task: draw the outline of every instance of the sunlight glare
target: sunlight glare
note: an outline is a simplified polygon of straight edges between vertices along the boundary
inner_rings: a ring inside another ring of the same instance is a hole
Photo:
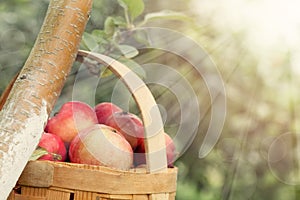
[[[199,21],[208,22],[218,30],[224,34],[242,35],[245,46],[251,51],[258,56],[268,57],[271,54],[275,54],[287,52],[292,52],[294,58],[299,57],[300,53],[300,14],[299,10],[300,6],[300,1],[298,0],[229,0],[222,2],[215,0],[194,0],[192,7],[199,15]],[[300,73],[300,67],[293,65],[294,70]],[[292,63],[299,63],[299,59],[296,60]]]

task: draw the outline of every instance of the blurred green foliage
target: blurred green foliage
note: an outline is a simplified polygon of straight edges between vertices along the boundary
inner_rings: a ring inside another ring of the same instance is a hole
[[[142,22],[146,14],[167,10],[172,10],[184,13],[193,18],[200,16],[196,21],[187,23],[176,19],[152,21],[142,25],[168,28],[183,33],[199,43],[205,50],[209,56],[199,61],[199,65],[203,65],[204,72],[214,77],[213,71],[208,63],[211,58],[217,66],[225,84],[227,103],[227,112],[222,134],[213,150],[204,159],[199,159],[198,154],[210,122],[212,103],[204,80],[186,71],[192,71],[189,63],[173,54],[150,49],[139,52],[138,56],[133,56],[133,60],[140,65],[148,62],[165,64],[175,68],[186,76],[199,98],[199,107],[201,111],[201,119],[198,132],[192,143],[184,154],[177,160],[176,165],[179,169],[177,199],[182,200],[248,199],[263,200],[267,199],[278,200],[284,199],[289,200],[299,199],[300,191],[298,186],[299,174],[294,176],[295,181],[291,184],[291,173],[297,170],[297,153],[293,154],[297,149],[297,145],[275,147],[279,156],[283,152],[290,155],[290,160],[276,164],[277,160],[270,163],[270,151],[274,140],[285,133],[297,130],[297,124],[299,96],[294,95],[300,83],[293,77],[293,73],[289,71],[290,55],[288,51],[267,59],[274,67],[270,69],[263,66],[262,62],[254,53],[249,51],[244,41],[244,32],[236,33],[224,32],[213,25],[212,17],[199,13],[194,13],[189,10],[192,0],[175,0],[171,1],[145,0],[145,11],[141,15],[135,14],[136,20]],[[42,23],[47,9],[48,1],[44,0],[37,1],[27,0],[1,0],[0,8],[0,94],[12,77],[23,65],[33,45]],[[124,10],[119,5],[117,0],[98,0],[94,2],[91,18],[86,29],[87,35],[96,29],[101,30],[105,29],[105,22],[109,16],[124,16]],[[155,86],[149,86],[158,103],[166,109],[168,113],[166,124],[166,130],[169,134],[175,136],[178,127],[173,126],[179,119],[180,112],[178,103],[172,93]],[[95,99],[90,99],[90,103],[110,100],[113,86],[118,81],[113,75],[101,79],[95,93]],[[68,79],[60,99],[58,100],[56,109],[65,101],[72,99],[72,88],[77,74],[80,66],[76,63]],[[87,88],[82,88],[82,96],[89,92]],[[188,53],[194,56],[193,49],[189,49]],[[123,99],[121,94],[119,104]],[[136,112],[133,104],[132,109]]]

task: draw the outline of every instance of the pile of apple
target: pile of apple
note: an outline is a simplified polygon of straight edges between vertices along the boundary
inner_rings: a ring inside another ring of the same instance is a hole
[[[109,102],[103,102],[96,105],[94,109],[85,103],[78,101],[71,101],[64,104],[60,109],[58,113],[48,120],[43,134],[38,145],[37,150],[42,148],[45,152],[37,159],[42,160],[48,160],[105,166],[123,170],[127,170],[133,167],[145,164],[144,126],[140,118],[132,113],[126,112],[114,104]],[[175,157],[175,146],[169,135],[165,133],[166,147],[168,166],[172,168]]]

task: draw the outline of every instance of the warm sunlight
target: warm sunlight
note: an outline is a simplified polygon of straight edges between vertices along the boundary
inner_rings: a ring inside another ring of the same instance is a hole
[[[251,0],[253,1],[229,0],[222,3],[209,0],[203,1],[195,1],[197,12],[202,18],[202,15],[207,16],[215,22],[215,26],[219,27],[234,33],[240,33],[245,34],[248,47],[255,51],[267,51],[276,48],[292,48],[293,51],[300,46],[300,14],[299,9],[300,5],[300,1],[296,0]]]

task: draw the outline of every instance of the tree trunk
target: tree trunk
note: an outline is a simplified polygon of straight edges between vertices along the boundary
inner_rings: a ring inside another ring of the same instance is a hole
[[[48,9],[44,22],[35,44],[27,60],[15,82],[3,107],[0,113],[0,199],[5,200],[16,183],[29,158],[36,147],[43,132],[44,126],[53,107],[61,91],[67,76],[72,66],[77,53],[80,41],[88,19],[92,4],[92,0],[51,0]]]
[[[12,79],[9,84],[8,84],[6,88],[1,95],[0,100],[0,112],[2,109],[3,105],[4,105],[9,94],[12,88],[12,87],[16,80],[19,74],[18,72]]]

